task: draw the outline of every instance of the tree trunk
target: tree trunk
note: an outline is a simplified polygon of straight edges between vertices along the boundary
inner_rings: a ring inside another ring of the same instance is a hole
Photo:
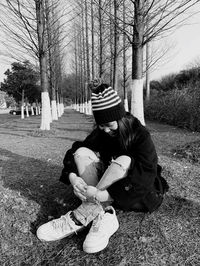
[[[138,118],[143,125],[145,124],[144,117],[143,96],[143,42],[143,35],[144,29],[142,13],[143,3],[144,0],[136,0],[135,2],[134,17],[133,37],[132,50],[132,70],[131,91],[131,112],[134,116]]]
[[[112,1],[110,1],[109,4],[110,19],[109,23],[110,23],[109,27],[110,39],[110,43],[109,41],[110,48],[109,46],[110,50],[110,83],[111,87],[115,86],[112,84],[114,83],[113,78],[114,74],[113,76],[113,72],[114,66],[113,68],[114,62],[113,57],[114,51],[113,53],[114,48],[113,45],[113,23],[112,16],[113,12],[112,9]]]
[[[123,83],[124,99],[124,107],[127,112],[129,112],[128,100],[127,89],[126,83],[127,79],[127,73],[126,56],[126,43],[125,26],[126,21],[125,14],[126,8],[125,4],[125,0],[123,0]]]
[[[24,89],[22,89],[22,95],[21,108],[21,119],[24,119]]]
[[[28,104],[27,97],[25,103],[26,117],[29,117],[29,113]]]
[[[88,11],[87,0],[85,0],[85,26],[86,42],[86,82],[85,86],[86,94],[86,114],[88,114],[90,113],[89,106],[88,101],[89,103],[89,97],[90,95],[88,87],[90,82],[90,61],[89,44],[88,27]]]
[[[95,61],[94,52],[94,16],[93,3],[94,5],[93,0],[91,0],[91,43],[92,41],[91,46],[91,66],[92,70],[91,68],[92,72],[91,74],[92,76],[92,81],[95,77],[94,66],[94,59]]]
[[[39,110],[37,109],[39,109],[38,105],[38,101],[36,99],[35,107],[35,111],[36,115],[39,115]]]
[[[52,120],[58,120],[57,110],[56,105],[56,94],[54,81],[55,79],[55,72],[53,69],[54,65],[53,54],[53,36],[54,38],[56,37],[52,35],[54,34],[55,36],[55,26],[53,22],[52,21],[52,17],[54,16],[53,11],[53,5],[50,5],[49,1],[47,0],[45,0],[45,5],[46,9],[45,9],[47,28],[48,44],[49,50],[48,48],[49,55],[48,53],[49,65],[49,81],[51,96],[51,110]],[[52,16],[51,14],[52,12]]]
[[[143,97],[143,80],[142,76],[143,56],[143,50],[142,46],[138,47],[132,47],[133,49],[133,63],[132,68],[133,66],[133,71],[131,83],[130,89],[131,87],[131,112],[134,116],[138,118],[143,125],[145,124],[144,120],[144,116]]]
[[[31,105],[31,114],[33,117],[34,113],[34,109],[32,103]]]
[[[118,83],[119,67],[118,63],[119,59],[119,40],[118,23],[118,9],[119,7],[117,1],[118,0],[114,0],[114,48],[113,65],[113,89],[117,90],[118,88]]]
[[[149,102],[150,98],[150,82],[149,75],[150,61],[149,54],[150,46],[150,42],[147,42],[146,45],[146,102]],[[146,19],[146,31],[148,34],[149,26],[149,14],[147,14]],[[147,0],[146,3],[147,9],[148,11],[149,5],[149,1]],[[147,37],[148,39],[148,35],[147,33]]]
[[[58,118],[61,117],[60,103],[59,91],[57,89],[56,95],[57,93],[57,110]]]
[[[50,100],[48,89],[48,80],[47,71],[46,66],[47,68],[46,62],[46,58],[42,56],[42,58],[40,58],[40,63],[41,73],[40,71],[41,79],[41,86],[43,90],[41,94],[42,105],[41,118],[41,124],[40,129],[43,130],[50,130],[51,117],[51,113]]]
[[[78,100],[78,60],[77,45],[77,36],[76,38],[77,33],[75,29],[75,51],[74,55],[75,59],[74,57],[75,65],[75,88],[76,92],[74,101],[75,105],[75,110],[77,110]]]
[[[102,0],[99,0],[99,5],[98,9],[99,13],[99,76],[101,79],[103,72],[103,40],[102,25]]]
[[[44,7],[44,0],[38,0],[34,3],[36,3],[36,10],[37,26],[37,30],[39,49],[38,54],[39,52],[40,73],[40,78],[42,91],[41,95],[42,105],[41,125],[40,128],[42,130],[50,130],[51,116],[50,100],[49,95],[48,88],[48,84],[47,63],[47,39],[45,22]]]
[[[149,102],[150,100],[150,82],[149,67],[149,43],[147,43],[146,46],[146,102]]]
[[[86,29],[85,25],[84,8],[84,4],[83,0],[82,1],[82,44],[83,54],[83,74],[82,78],[83,94],[82,92],[83,99],[82,104],[83,102],[83,113],[86,113],[86,109],[87,95],[86,81],[87,75],[87,55],[86,48],[87,50],[86,43]]]

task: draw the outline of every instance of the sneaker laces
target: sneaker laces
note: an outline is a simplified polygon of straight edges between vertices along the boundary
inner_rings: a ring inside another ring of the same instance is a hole
[[[104,215],[104,212],[100,212],[102,213],[99,213],[95,219],[94,219],[92,224],[91,231],[96,232],[98,231],[101,224],[102,219]]]
[[[74,223],[75,226],[75,223],[71,220],[71,223],[70,223],[69,216],[65,215],[62,215],[60,218],[56,219],[51,222],[52,223],[52,227],[56,230],[61,229],[62,233],[63,232],[68,228],[70,228],[72,230],[74,229],[73,224],[70,224],[72,223]]]

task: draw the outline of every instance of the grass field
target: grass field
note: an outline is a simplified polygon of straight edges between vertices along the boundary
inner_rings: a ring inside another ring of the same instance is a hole
[[[93,122],[91,118],[68,109],[58,121],[52,123],[51,132],[43,132],[39,131],[40,117],[30,117],[23,120],[19,117],[6,114],[0,115],[0,222],[0,236],[1,240],[0,255],[0,265],[10,266],[15,265],[26,266],[47,265],[51,266],[60,265],[88,265],[121,266],[125,265],[136,266],[160,266],[164,265],[200,266],[200,180],[199,149],[195,148],[200,144],[200,134],[178,129],[174,127],[151,122],[147,123],[158,151],[159,161],[163,168],[163,174],[168,181],[170,188],[160,209],[152,214],[145,214],[116,210],[120,224],[120,228],[112,237],[107,248],[99,253],[91,255],[82,252],[82,244],[88,229],[76,235],[71,236],[60,241],[51,243],[42,243],[35,237],[35,231],[39,225],[63,214],[77,206],[79,202],[73,195],[71,189],[58,181],[62,166],[62,162],[65,152],[71,145],[73,141],[83,139],[91,129]]]

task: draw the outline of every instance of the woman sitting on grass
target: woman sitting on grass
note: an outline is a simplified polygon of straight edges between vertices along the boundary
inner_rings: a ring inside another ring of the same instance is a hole
[[[83,203],[76,209],[39,227],[37,231],[37,235],[40,240],[47,241],[52,241],[61,239],[70,235],[82,229],[92,222],[90,230],[83,244],[83,250],[88,253],[93,253],[103,250],[108,244],[109,238],[117,231],[119,224],[114,207],[127,211],[144,212],[154,212],[161,204],[163,199],[163,195],[168,189],[167,182],[160,176],[161,168],[158,164],[157,154],[149,132],[132,114],[126,113],[119,96],[112,88],[105,84],[101,84],[93,87],[91,99],[94,118],[96,122],[96,128],[88,135],[84,141],[76,141],[66,153],[64,160],[64,166],[60,180],[65,183],[73,186],[74,193]]]

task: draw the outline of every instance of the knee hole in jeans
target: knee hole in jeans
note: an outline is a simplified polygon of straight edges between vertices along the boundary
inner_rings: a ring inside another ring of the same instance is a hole
[[[74,158],[78,158],[82,157],[91,159],[91,161],[93,161],[98,162],[99,160],[99,159],[95,153],[91,150],[85,147],[81,147],[79,148],[78,148],[74,154]]]
[[[131,163],[131,159],[130,157],[126,155],[123,155],[116,158],[116,159],[111,162],[114,163],[118,165],[125,171],[128,169],[129,169]]]

